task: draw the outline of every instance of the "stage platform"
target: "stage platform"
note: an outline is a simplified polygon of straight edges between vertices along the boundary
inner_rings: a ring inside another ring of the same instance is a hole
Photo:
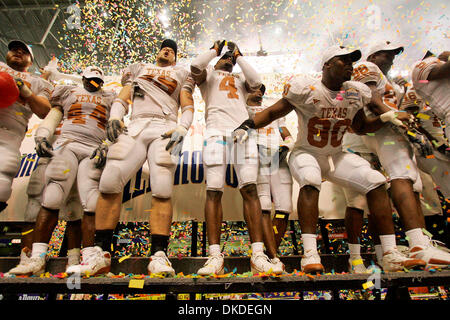
[[[409,299],[407,287],[450,286],[450,270],[438,270],[382,273],[378,275],[356,275],[345,273],[348,255],[322,255],[322,262],[327,269],[323,275],[305,275],[300,272],[300,256],[281,257],[281,261],[285,262],[287,274],[280,276],[249,276],[249,257],[225,257],[225,270],[230,273],[227,277],[199,277],[194,274],[205,262],[207,258],[197,257],[170,258],[172,264],[178,275],[173,278],[152,278],[147,275],[148,258],[135,257],[127,259],[119,263],[118,257],[113,259],[111,271],[114,276],[76,278],[72,277],[58,278],[54,276],[65,271],[66,258],[53,258],[49,260],[46,271],[53,275],[48,277],[6,277],[0,278],[0,294],[39,293],[45,293],[55,296],[59,293],[79,293],[114,294],[165,294],[169,297],[174,297],[178,294],[217,293],[234,293],[295,292],[325,290],[330,290],[336,298],[340,289],[362,289],[367,288],[371,285],[388,289],[386,299]],[[18,258],[8,258],[0,258],[0,272],[4,273],[18,263]],[[129,284],[131,279],[138,280],[142,288],[135,288]],[[363,255],[366,265],[370,265],[373,255]]]

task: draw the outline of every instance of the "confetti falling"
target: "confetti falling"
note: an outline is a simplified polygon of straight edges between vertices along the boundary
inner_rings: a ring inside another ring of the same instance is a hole
[[[80,4],[80,28],[75,28],[65,25],[57,37],[64,52],[59,58],[62,72],[79,73],[87,65],[100,65],[107,75],[118,74],[126,65],[140,61],[153,61],[162,39],[171,38],[177,41],[180,62],[185,58],[189,61],[200,52],[209,48],[213,41],[220,39],[232,40],[238,44],[244,55],[269,55],[283,54],[293,59],[286,59],[278,56],[270,71],[276,73],[291,73],[308,72],[317,67],[319,54],[328,46],[335,43],[352,48],[358,47],[364,51],[375,40],[399,40],[405,48],[405,52],[396,58],[393,73],[409,72],[413,63],[421,58],[428,48],[442,52],[449,44],[447,5],[443,2],[406,0],[399,6],[387,0],[376,1],[324,0],[318,1],[296,0],[252,0],[245,2],[234,2],[219,0],[204,1],[182,0],[178,1],[150,2],[138,0],[111,1],[87,0]]]

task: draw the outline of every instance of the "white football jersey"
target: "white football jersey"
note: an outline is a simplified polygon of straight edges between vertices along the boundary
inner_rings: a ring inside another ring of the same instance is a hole
[[[94,92],[90,92],[81,87],[75,86],[57,85],[52,95],[50,101],[53,107],[58,106],[62,107],[63,111],[63,119],[60,133],[63,138],[74,139],[97,144],[106,139],[106,125],[109,118],[110,109],[114,99],[116,98],[116,94],[112,91],[101,90]]]
[[[189,71],[179,66],[158,67],[157,65],[149,63],[136,63],[130,65],[124,69],[121,82],[125,85],[137,86],[145,92],[143,99],[134,98],[131,119],[136,117],[156,115],[166,117],[175,121],[177,120],[178,113],[180,92],[183,87],[187,85],[194,89],[195,83]]]
[[[220,70],[215,70],[213,66],[207,66],[207,79],[199,86],[205,105],[205,118],[207,135],[212,135],[216,134],[223,135],[230,135],[232,131],[249,117],[246,107],[246,101],[247,91],[245,87],[245,78],[240,74],[235,74]]]
[[[400,87],[394,83],[390,82],[390,81],[382,72],[377,65],[371,62],[367,61],[364,61],[355,63],[353,72],[352,76],[352,80],[364,83],[372,82],[376,82],[376,87],[378,92],[382,98],[384,104],[390,108],[394,110],[398,110],[398,106],[399,100],[403,94],[403,93]],[[366,114],[372,114],[367,108],[366,109]]]
[[[342,151],[342,140],[344,134],[351,125],[354,115],[370,101],[371,97],[371,91],[367,86],[361,83],[352,81],[344,82],[340,91],[332,91],[325,87],[320,80],[298,76],[285,85],[283,96],[286,99],[293,105],[298,116],[298,134],[294,149],[305,149],[311,152],[321,154],[332,154]]]
[[[11,130],[17,131],[21,134],[25,135],[27,128],[28,122],[33,113],[30,107],[19,96],[18,100],[10,106],[5,108],[0,109],[0,125]],[[5,62],[0,62],[0,72],[5,72],[9,74],[13,77],[20,77],[35,95],[49,99],[53,88],[52,84],[39,76],[25,72],[20,72],[10,68]]]
[[[450,113],[450,78],[430,81],[427,80],[429,74],[434,67],[444,63],[436,57],[430,57],[420,61],[416,62],[413,67],[412,78],[413,85],[417,93],[424,99],[427,104],[429,104],[435,114],[442,119],[444,119],[446,114]]]
[[[281,133],[281,127],[286,127],[285,120],[285,116],[272,122],[268,125],[266,127],[260,128],[256,130],[256,140],[258,145],[262,145],[268,148],[278,148],[282,140]],[[248,110],[248,113],[253,115],[266,109],[267,106],[262,105],[260,106],[247,106]]]

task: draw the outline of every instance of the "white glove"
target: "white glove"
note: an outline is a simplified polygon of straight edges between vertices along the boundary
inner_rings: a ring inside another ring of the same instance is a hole
[[[397,117],[397,112],[393,110],[391,110],[389,111],[384,113],[380,115],[380,119],[383,123],[390,122],[394,124],[394,125],[401,126],[403,125],[402,121],[398,120]]]

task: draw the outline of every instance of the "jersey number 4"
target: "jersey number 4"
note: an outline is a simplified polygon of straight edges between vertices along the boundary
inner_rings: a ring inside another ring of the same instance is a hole
[[[330,120],[326,119],[322,119],[317,117],[314,117],[309,120],[308,125],[308,134],[307,139],[309,144],[315,147],[319,148],[323,148],[327,145],[329,140],[332,147],[339,147],[341,144],[343,135],[347,129],[351,124],[351,120],[349,119],[338,120],[331,129],[332,124]],[[338,137],[339,131],[342,131],[340,139]],[[329,137],[331,131],[331,140]]]
[[[230,76],[225,76],[220,83],[219,88],[219,90],[224,91],[228,91],[228,93],[227,97],[231,99],[239,99],[239,97],[237,93],[237,89],[235,85],[235,81],[234,77]]]
[[[85,124],[86,120],[85,118],[86,114],[83,113],[81,109],[82,105],[77,103],[72,105],[69,109],[67,119],[72,121],[73,124]],[[97,121],[97,127],[103,130],[106,128],[107,119],[106,118],[106,108],[101,105],[97,105],[93,111],[87,116]]]

